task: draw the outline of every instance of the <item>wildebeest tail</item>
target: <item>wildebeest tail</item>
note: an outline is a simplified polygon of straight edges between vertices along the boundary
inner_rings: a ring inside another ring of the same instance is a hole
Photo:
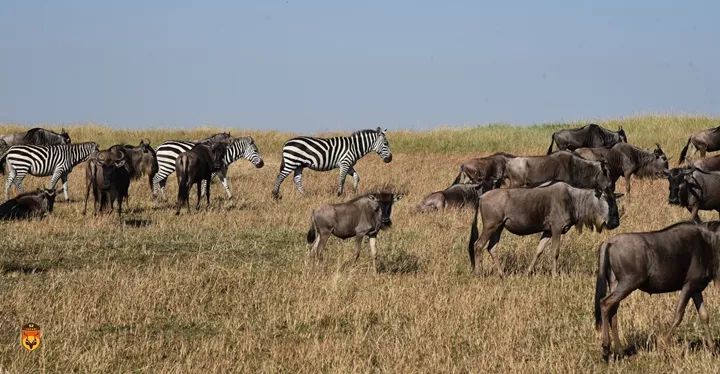
[[[459,173],[455,179],[452,184],[454,185],[459,184],[463,184],[472,183],[472,179],[467,173],[464,167],[462,166],[461,165]]]
[[[551,141],[548,149],[546,154],[549,155],[552,153],[553,144],[555,143],[555,135],[554,133],[551,137]]]
[[[310,227],[308,231],[306,239],[308,244],[312,244],[315,240],[316,238],[316,234],[314,218],[315,217],[311,218]]]
[[[480,200],[479,198],[475,206],[474,217],[471,226],[470,237],[468,247],[468,252],[471,264],[474,269],[475,263],[475,243],[479,236],[478,227],[477,229]]]
[[[609,264],[607,256],[607,249],[611,246],[607,242],[603,242],[600,247],[599,252],[598,269],[594,302],[594,312],[596,329],[600,330],[601,324],[601,300],[605,297],[607,293]]]
[[[685,160],[689,146],[691,142],[691,138],[688,138],[688,140],[686,144],[682,150],[679,157],[679,165],[681,165]]]
[[[179,179],[178,198],[179,201],[184,201],[189,198],[189,192],[190,188],[189,181],[189,164],[185,157],[179,156],[180,165],[180,170],[177,171],[180,177]]]

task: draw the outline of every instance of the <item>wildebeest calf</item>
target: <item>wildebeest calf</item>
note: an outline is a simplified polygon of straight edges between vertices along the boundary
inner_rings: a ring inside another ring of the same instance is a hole
[[[704,304],[702,292],[711,280],[720,281],[720,238],[718,234],[720,222],[713,222],[701,225],[686,222],[673,225],[659,231],[621,234],[607,240],[600,246],[595,297],[595,318],[596,328],[601,330],[603,358],[608,360],[610,352],[610,341],[609,332],[611,328],[616,351],[620,348],[617,321],[617,313],[620,302],[637,289],[651,294],[681,291],[675,311],[674,319],[667,336],[669,336],[682,320],[687,303],[692,298],[704,328],[706,344],[712,344],[708,325],[709,319]]]
[[[720,172],[709,172],[694,168],[675,168],[670,171],[668,178],[669,182],[669,196],[668,200],[670,204],[686,207],[692,213],[692,220],[700,223],[699,210],[716,210],[720,214]]]
[[[389,189],[381,189],[381,190],[358,197],[344,203],[323,205],[314,210],[311,217],[311,226],[307,235],[307,242],[312,245],[308,252],[309,256],[315,256],[316,260],[321,261],[325,245],[330,236],[333,235],[341,239],[355,238],[356,245],[353,262],[357,261],[360,251],[363,238],[368,237],[374,268],[377,273],[376,254],[377,256],[376,238],[380,230],[392,226],[391,213],[393,204],[402,198],[403,194],[397,193]]]
[[[584,225],[602,232],[603,228],[613,229],[619,226],[620,216],[616,201],[616,195],[608,189],[604,191],[598,190],[576,188],[562,182],[558,182],[545,187],[500,189],[489,191],[480,197],[471,229],[470,241],[468,246],[471,268],[478,275],[477,263],[483,248],[487,245],[487,249],[496,264],[499,274],[504,275],[501,263],[494,252],[504,229],[521,236],[541,233],[541,239],[534,257],[527,270],[527,274],[532,273],[537,260],[544,250],[550,240],[554,254],[553,275],[558,275],[558,264],[561,236],[575,225],[580,231]],[[480,214],[483,224],[482,233],[478,240],[477,219]]]
[[[53,211],[54,203],[57,192],[52,189],[38,189],[34,191],[23,193],[7,201],[0,205],[0,220],[28,219],[34,217],[41,217]]]
[[[176,170],[178,181],[178,197],[176,214],[180,214],[181,205],[186,204],[189,212],[190,211],[189,198],[189,193],[193,184],[197,184],[197,202],[196,209],[200,208],[203,181],[205,181],[205,194],[208,208],[210,205],[210,182],[212,177],[212,173],[220,169],[223,165],[223,159],[228,144],[224,142],[218,142],[216,143],[199,143],[187,152],[180,154],[176,160]]]
[[[484,184],[456,184],[449,187],[444,190],[434,192],[426,196],[416,209],[421,212],[428,212],[440,210],[447,208],[458,208],[475,207],[479,196],[488,191],[496,187],[493,183],[486,183]]]

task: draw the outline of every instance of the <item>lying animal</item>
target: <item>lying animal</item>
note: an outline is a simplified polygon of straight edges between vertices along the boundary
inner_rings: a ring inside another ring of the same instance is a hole
[[[42,217],[47,214],[52,212],[57,192],[51,189],[37,189],[37,190],[21,194],[7,201],[0,205],[0,220],[9,220],[26,219],[36,217]]]
[[[720,222],[714,222],[698,225],[688,222],[675,224],[659,231],[621,234],[607,240],[600,246],[595,298],[595,327],[601,331],[603,357],[607,362],[610,352],[610,343],[609,330],[611,330],[616,351],[620,349],[620,342],[617,323],[617,313],[620,302],[637,289],[652,294],[680,291],[680,295],[675,311],[674,319],[667,335],[669,337],[682,320],[687,303],[692,298],[704,328],[706,344],[713,344],[710,337],[708,313],[705,308],[702,292],[712,279],[717,283],[720,279]]]
[[[344,239],[355,237],[356,246],[353,263],[358,259],[363,238],[368,237],[375,271],[377,272],[376,254],[377,256],[376,238],[380,230],[392,226],[391,215],[393,204],[402,199],[403,195],[386,188],[376,192],[364,195],[343,203],[322,205],[313,211],[311,218],[311,226],[307,235],[307,242],[313,246],[308,251],[308,256],[314,256],[317,261],[322,261],[325,244],[331,235]]]

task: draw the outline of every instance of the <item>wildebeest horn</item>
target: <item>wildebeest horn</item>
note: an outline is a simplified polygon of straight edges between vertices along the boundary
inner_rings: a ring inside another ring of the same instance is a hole
[[[618,199],[624,196],[624,193],[622,193],[614,192],[614,196],[617,200]]]

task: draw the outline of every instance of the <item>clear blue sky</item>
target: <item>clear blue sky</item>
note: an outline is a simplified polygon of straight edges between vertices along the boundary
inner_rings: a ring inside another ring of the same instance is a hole
[[[428,128],[443,125],[463,125],[503,122],[526,124],[556,121],[611,118],[641,113],[720,114],[720,1],[664,1],[378,1],[10,1],[0,0],[0,122],[39,123],[97,122],[125,128],[150,127],[184,127],[208,124],[226,127],[289,130],[300,132],[359,129],[381,125],[391,128]]]

